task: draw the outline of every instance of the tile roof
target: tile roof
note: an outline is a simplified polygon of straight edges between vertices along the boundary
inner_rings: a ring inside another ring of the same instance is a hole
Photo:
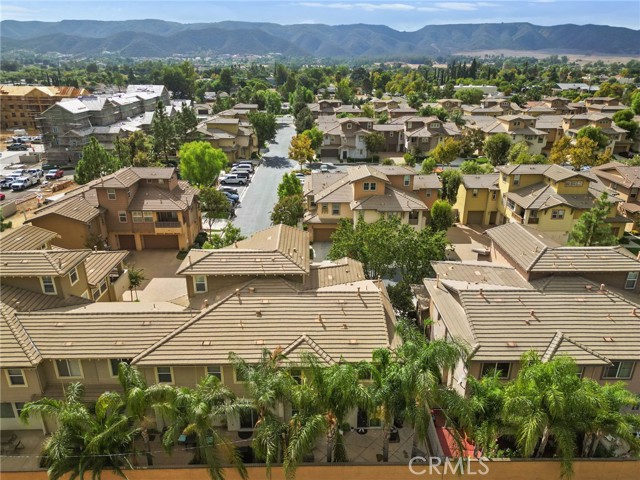
[[[87,275],[88,283],[93,286],[97,285],[121,262],[126,258],[129,253],[128,251],[94,251],[89,255],[85,261],[85,267]]]
[[[414,194],[386,185],[384,195],[372,195],[363,199],[351,201],[351,210],[375,210],[381,212],[406,212],[416,210],[428,210],[427,205]]]
[[[191,275],[301,275],[310,271],[309,247],[309,237],[306,231],[280,224],[255,233],[248,239],[236,243],[235,245],[216,250],[202,250],[192,249],[178,269],[177,274]]]
[[[304,278],[304,288],[305,290],[322,288],[365,280],[364,270],[361,262],[346,257],[335,261],[327,261],[320,263],[311,265],[310,274]]]
[[[499,190],[498,182],[500,175],[498,174],[484,174],[480,175],[462,175],[462,182],[466,189],[484,189]]]
[[[74,191],[70,192],[60,199],[35,211],[35,216],[31,219],[40,218],[47,215],[54,214],[85,223],[90,221],[97,217],[101,212],[97,199],[97,191],[83,187]]]
[[[611,272],[615,271],[626,272],[640,272],[640,261],[625,248],[620,246],[595,246],[593,247],[562,247],[545,249],[534,264],[530,267],[530,271],[537,272]]]
[[[132,358],[157,341],[187,322],[193,317],[193,313],[169,311],[123,312],[83,312],[81,308],[68,312],[42,312],[20,313],[16,316],[17,320],[36,346],[43,359],[73,358],[80,359],[121,358]]]
[[[428,175],[421,174],[414,177],[413,190],[432,189],[442,189],[442,182],[436,174],[432,174]]]
[[[0,250],[4,251],[17,250],[31,250],[40,249],[49,242],[55,238],[59,238],[59,234],[55,232],[31,225],[25,224],[18,228],[14,229],[10,229],[0,234]]]
[[[393,324],[388,324],[382,299],[383,295],[372,280],[361,282],[360,290],[334,291],[296,291],[283,279],[260,279],[249,282],[240,290],[239,295],[233,294],[214,305],[134,358],[132,363],[140,365],[204,365],[214,363],[228,363],[228,355],[232,350],[250,363],[259,360],[263,349],[274,349],[280,347],[287,350],[291,361],[298,362],[300,351],[314,351],[327,361],[338,361],[342,358],[349,363],[370,359],[373,350],[390,344],[394,335]]]
[[[537,183],[511,192],[507,192],[506,197],[525,209],[542,210],[551,208],[562,205],[567,205],[577,209],[586,210],[592,208],[597,197],[591,193],[587,194],[558,194],[552,186],[544,183]],[[616,197],[609,197],[608,200],[611,204],[619,201]]]
[[[181,211],[187,209],[192,202],[197,189],[191,187],[185,182],[180,182],[178,186],[171,191],[154,185],[143,185],[138,188],[127,208],[130,211]]]
[[[347,170],[348,177],[350,182],[361,180],[368,177],[373,177],[383,181],[388,182],[388,178],[386,175],[375,168],[367,165],[361,165],[352,167]]]
[[[560,247],[560,244],[550,239],[541,232],[530,227],[515,223],[508,223],[503,225],[488,229],[485,233],[489,236],[496,246],[500,247],[508,256],[525,270],[528,271],[547,248],[553,248]]]
[[[593,168],[590,172],[601,178],[623,186],[627,188],[640,188],[640,166],[630,166],[617,162],[612,162]]]
[[[40,363],[41,357],[35,346],[28,335],[17,321],[13,317],[6,317],[3,313],[0,325],[0,352],[3,368],[17,367],[16,368],[32,367]]]
[[[481,288],[486,289],[488,285],[498,287],[508,287],[528,289],[533,287],[512,267],[492,264],[485,262],[465,262],[443,261],[432,261],[431,265],[441,281],[463,282],[468,285],[457,285],[456,290],[474,288]]]
[[[91,250],[61,250],[44,250],[12,251],[2,252],[0,260],[0,272],[2,276],[11,277],[62,276],[69,273],[71,269],[83,262],[91,253]]]

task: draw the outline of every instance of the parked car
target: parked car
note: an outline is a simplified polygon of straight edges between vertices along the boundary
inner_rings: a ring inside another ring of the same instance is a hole
[[[14,143],[10,145],[7,148],[8,151],[27,151],[28,149],[27,145],[20,143]]]
[[[328,173],[329,171],[329,169],[328,165],[324,164],[323,163],[320,167],[320,172],[323,173]]]
[[[4,193],[0,193],[0,201],[1,201],[5,200],[6,196]]]
[[[237,194],[230,193],[225,191],[221,192],[224,193],[230,201],[232,204],[240,202],[239,201],[239,195]]]
[[[238,171],[236,172],[232,172],[236,175],[240,178],[241,178],[245,179],[247,183],[249,182],[251,177],[249,172],[243,171]]]
[[[11,189],[14,191],[19,191],[24,190],[36,184],[36,179],[30,176],[25,176],[16,178],[11,185]]]
[[[48,180],[52,180],[62,178],[64,175],[64,170],[60,169],[50,169],[44,177]]]
[[[233,174],[229,174],[225,176],[220,179],[220,184],[223,185],[235,184],[238,185],[245,185],[248,183],[248,179],[244,178],[242,178],[236,174],[235,173]]]
[[[218,187],[218,190],[238,195],[238,193],[239,193],[237,188],[223,186],[219,186],[221,187]]]
[[[231,173],[244,172],[251,174],[253,171],[251,167],[247,165],[238,165],[233,167],[232,166]]]
[[[42,178],[44,174],[43,170],[38,168],[33,168],[35,169],[31,169],[27,170],[27,173],[34,177],[38,179]]]
[[[304,185],[305,179],[305,175],[301,173],[297,173],[295,176],[300,182],[303,186]]]
[[[254,166],[252,162],[248,161],[241,161],[236,163],[235,163],[231,166],[234,167],[241,167],[249,169],[252,173],[254,169]]]
[[[35,136],[31,137],[31,143],[42,144],[43,142],[43,137],[41,136]]]

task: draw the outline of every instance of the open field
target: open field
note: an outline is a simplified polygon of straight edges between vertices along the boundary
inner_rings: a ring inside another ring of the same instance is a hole
[[[486,56],[504,55],[506,57],[533,57],[539,59],[543,59],[553,55],[564,56],[568,56],[569,62],[586,63],[600,61],[607,63],[626,63],[632,60],[638,60],[638,56],[625,56],[615,55],[593,54],[593,55],[569,53],[550,51],[545,51],[533,50],[535,51],[499,49],[497,50],[461,51],[453,53],[456,55],[460,55],[481,57]]]

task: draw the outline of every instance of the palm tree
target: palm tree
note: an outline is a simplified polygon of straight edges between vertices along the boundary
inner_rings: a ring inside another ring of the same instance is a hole
[[[137,268],[133,266],[128,266],[128,277],[130,285],[129,284],[129,289],[131,293],[131,301],[133,301],[133,291],[136,291],[136,301],[138,300],[137,291],[137,288],[139,288],[144,280],[146,279],[144,275],[144,270],[140,268]]]
[[[272,463],[282,463],[287,439],[287,425],[282,417],[277,412],[277,408],[284,407],[294,382],[282,363],[287,359],[282,354],[282,349],[277,349],[272,352],[264,348],[259,364],[251,365],[234,353],[230,353],[229,358],[239,376],[244,380],[249,398],[249,405],[257,411],[258,418],[255,425],[254,439],[252,443],[256,455],[265,461],[268,476],[270,476]]]
[[[124,391],[124,398],[126,413],[138,427],[146,448],[147,465],[153,466],[153,457],[151,450],[149,430],[156,424],[155,419],[150,413],[154,410],[165,412],[169,412],[172,407],[168,404],[174,392],[171,386],[162,384],[148,386],[141,372],[136,368],[131,366],[125,362],[121,362],[118,367],[118,379]]]
[[[128,457],[134,453],[129,450],[138,431],[124,412],[124,403],[120,395],[114,392],[104,392],[97,401],[93,412],[82,402],[84,389],[81,383],[73,383],[67,387],[63,401],[46,398],[27,403],[21,413],[21,420],[26,423],[33,414],[53,416],[56,420],[59,428],[43,444],[43,453],[49,466],[48,475],[50,479],[55,480],[71,474],[72,478],[78,477],[82,478],[85,472],[91,471],[93,478],[100,478],[102,471],[109,469],[119,476],[125,478],[124,468],[132,468]]]
[[[167,404],[171,406],[170,417],[170,423],[163,437],[163,446],[169,452],[180,435],[194,435],[196,439],[196,447],[194,457],[194,463],[206,463],[212,480],[223,480],[223,461],[225,460],[234,465],[243,479],[247,479],[247,471],[235,446],[221,434],[213,425],[216,419],[229,414],[237,414],[237,405],[234,401],[235,395],[228,389],[222,385],[217,377],[211,376],[204,376],[194,389],[186,387],[174,388],[172,398],[168,399]]]
[[[374,350],[372,357],[372,362],[369,366],[372,382],[369,387],[373,415],[379,417],[383,426],[383,437],[382,462],[388,462],[389,454],[389,445],[392,427],[396,418],[402,417],[405,407],[402,385],[403,379],[401,365],[397,362],[393,352],[385,348]]]
[[[465,347],[456,341],[446,340],[427,341],[425,335],[414,325],[402,319],[397,325],[397,329],[403,341],[401,346],[397,350],[402,367],[402,385],[406,404],[405,417],[413,427],[412,457],[418,455],[418,447],[420,443],[428,444],[428,431],[431,420],[431,408],[437,405],[442,406],[445,413],[448,404],[457,406],[462,400],[456,392],[447,388],[443,383],[443,372],[452,371],[461,360],[466,358],[467,352]]]
[[[347,414],[357,407],[367,407],[369,403],[369,393],[364,385],[360,381],[360,373],[361,369],[352,364],[346,363],[337,363],[327,367],[321,364],[315,356],[309,354],[303,356],[309,386],[317,397],[318,406],[324,412],[327,447],[327,462],[344,462],[348,461],[342,433],[340,427],[344,424]]]

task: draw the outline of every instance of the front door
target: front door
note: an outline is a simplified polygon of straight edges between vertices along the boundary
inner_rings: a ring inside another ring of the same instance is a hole
[[[348,154],[348,152],[347,151],[343,151],[342,154],[342,159],[345,159],[346,161]]]

